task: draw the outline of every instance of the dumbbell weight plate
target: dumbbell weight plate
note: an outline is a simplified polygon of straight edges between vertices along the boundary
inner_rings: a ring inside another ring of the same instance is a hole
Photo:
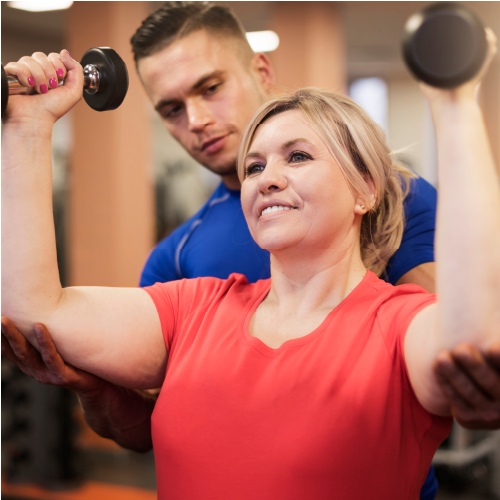
[[[97,68],[100,74],[100,81],[98,93],[91,94],[84,90],[83,96],[88,105],[93,109],[97,111],[103,111],[116,109],[123,101],[126,95],[129,83],[126,65],[119,55],[112,49],[108,47],[91,48],[85,53],[81,61],[82,68],[91,63]]]
[[[411,16],[406,24],[403,42],[403,57],[409,68],[417,78],[435,87],[452,88],[460,85],[471,79],[480,69],[485,59],[487,44],[483,25],[474,12],[464,5],[450,2],[434,4]]]
[[[5,113],[8,101],[9,93],[8,84],[6,74],[2,64],[1,69],[1,117],[3,118],[5,115]]]

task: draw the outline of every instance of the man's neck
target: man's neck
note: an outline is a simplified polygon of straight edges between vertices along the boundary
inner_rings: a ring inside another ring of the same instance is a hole
[[[228,189],[238,191],[241,189],[241,184],[239,180],[238,175],[235,173],[231,173],[233,174],[225,175],[221,176],[222,181]]]

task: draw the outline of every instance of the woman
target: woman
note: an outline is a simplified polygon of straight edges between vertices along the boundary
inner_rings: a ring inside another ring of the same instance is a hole
[[[435,118],[440,156],[440,200],[437,245],[439,300],[414,286],[393,287],[380,281],[370,269],[380,274],[385,260],[397,246],[403,222],[398,176],[405,173],[393,166],[379,130],[353,102],[331,93],[306,89],[263,106],[243,138],[239,158],[243,208],[254,239],[271,253],[272,279],[250,285],[238,274],[225,281],[207,278],[156,285],[147,289],[61,288],[58,279],[51,208],[51,165],[50,138],[53,123],[79,100],[83,87],[81,67],[64,51],[59,55],[36,55],[6,68],[24,83],[33,77],[36,88],[62,68],[67,85],[43,96],[11,98],[3,134],[2,189],[3,217],[3,313],[12,318],[35,346],[34,323],[39,320],[49,326],[59,351],[68,362],[120,385],[143,388],[164,385],[152,419],[160,498],[290,498],[417,498],[434,452],[451,427],[450,411],[433,378],[430,366],[438,351],[466,340],[484,348],[498,337],[500,266],[496,254],[500,238],[500,191],[477,105],[473,99],[475,80],[451,92],[425,88]]]

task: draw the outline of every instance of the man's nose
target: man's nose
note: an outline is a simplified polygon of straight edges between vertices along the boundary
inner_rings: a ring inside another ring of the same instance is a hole
[[[285,174],[284,167],[280,162],[271,160],[266,165],[259,177],[258,184],[259,190],[264,193],[269,193],[275,191],[281,191],[287,188],[288,182]]]
[[[201,101],[196,99],[188,102],[186,108],[188,117],[189,127],[190,131],[195,132],[199,132],[203,131],[206,126],[215,123],[214,117],[207,105]]]

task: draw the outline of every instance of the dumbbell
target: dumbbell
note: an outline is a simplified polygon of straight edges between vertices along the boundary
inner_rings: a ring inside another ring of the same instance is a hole
[[[88,105],[93,109],[97,111],[113,110],[119,107],[126,95],[129,83],[126,65],[119,55],[112,49],[108,47],[91,48],[82,56],[81,63],[84,73],[84,89],[83,96]],[[1,70],[1,116],[4,117],[9,95],[25,95],[37,93],[34,88],[22,86],[16,77],[7,76],[2,65]],[[64,79],[58,85],[64,85]]]
[[[462,4],[447,2],[431,5],[412,15],[408,20],[405,26],[402,49],[405,62],[413,74],[420,80],[434,87],[449,88],[454,88],[469,80],[476,75],[484,62],[487,50],[487,42],[483,24],[471,9]]]

